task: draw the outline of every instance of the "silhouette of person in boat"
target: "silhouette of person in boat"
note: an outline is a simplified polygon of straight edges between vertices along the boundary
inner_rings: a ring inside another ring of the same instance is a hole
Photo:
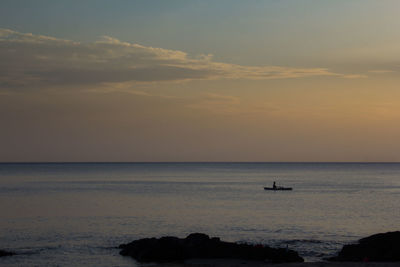
[[[281,190],[290,191],[294,189],[290,187],[277,186],[275,181],[274,180],[273,185],[272,187],[264,187],[265,190],[271,190],[276,191]]]

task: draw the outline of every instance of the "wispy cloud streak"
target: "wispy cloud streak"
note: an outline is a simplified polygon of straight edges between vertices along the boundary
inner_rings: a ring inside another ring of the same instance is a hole
[[[83,43],[46,36],[27,33],[22,33],[7,29],[0,29],[0,87],[4,89],[19,88],[41,88],[63,86],[79,86],[94,85],[106,83],[178,81],[200,79],[282,79],[321,76],[346,76],[334,73],[325,68],[296,68],[272,66],[247,66],[213,61],[212,55],[201,55],[193,58],[184,52],[151,47],[125,42],[106,36],[102,37],[99,41],[91,43]]]

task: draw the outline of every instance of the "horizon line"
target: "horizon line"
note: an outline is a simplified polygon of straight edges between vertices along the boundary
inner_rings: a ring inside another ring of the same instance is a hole
[[[395,164],[400,163],[400,161],[4,161],[0,161],[0,164],[174,164],[178,163],[179,164],[192,163],[196,164],[207,163],[237,163],[241,164],[246,163],[257,163],[264,164],[262,163],[279,164],[285,164],[289,163],[300,164],[309,164],[322,163],[329,164],[327,163],[338,164],[386,164]]]

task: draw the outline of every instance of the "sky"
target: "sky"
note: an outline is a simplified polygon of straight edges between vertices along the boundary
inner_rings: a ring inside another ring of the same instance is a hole
[[[0,20],[0,162],[60,162],[103,161],[120,162],[200,161],[347,162],[400,162],[400,39],[399,0],[303,0],[299,1],[181,0],[117,1],[99,0],[44,1],[1,0]]]

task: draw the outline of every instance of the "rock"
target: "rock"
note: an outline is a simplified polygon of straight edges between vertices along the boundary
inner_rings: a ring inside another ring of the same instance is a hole
[[[200,259],[209,259],[224,258],[250,260],[268,260],[272,262],[303,262],[304,260],[295,251],[282,248],[271,248],[267,246],[259,245],[240,244],[221,241],[218,237],[210,238],[208,235],[200,233],[193,233],[183,239],[175,237],[148,238],[136,240],[130,243],[120,245],[120,254],[126,256],[130,256],[140,262],[169,262],[195,258]]]
[[[0,257],[9,256],[15,255],[15,253],[3,250],[0,250]]]
[[[359,240],[358,244],[352,244],[343,246],[342,250],[339,252],[338,256],[328,259],[332,261],[361,261],[384,262],[391,262],[400,261],[400,232],[398,231],[396,232],[392,232],[376,234]]]

